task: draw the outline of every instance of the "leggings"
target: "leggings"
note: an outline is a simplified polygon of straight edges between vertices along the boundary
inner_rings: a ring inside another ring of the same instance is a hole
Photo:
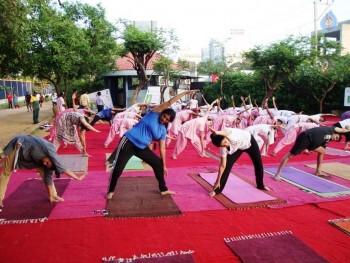
[[[220,181],[220,188],[215,188],[215,193],[218,194],[222,192],[225,186],[232,168],[234,164],[239,158],[243,152],[246,152],[249,156],[253,163],[254,167],[257,187],[259,189],[264,189],[263,177],[264,173],[263,170],[263,166],[260,152],[259,147],[256,141],[252,135],[251,137],[251,146],[248,148],[244,150],[238,150],[232,154],[227,154],[227,159],[226,166],[222,174]]]
[[[115,160],[115,165],[111,174],[110,179],[108,193],[111,193],[115,191],[116,186],[118,178],[120,177],[126,165],[131,157],[135,156],[139,158],[151,166],[154,172],[156,178],[159,184],[159,188],[161,192],[168,190],[164,177],[164,172],[162,159],[155,154],[149,147],[142,149],[137,147],[127,138],[124,135],[120,140],[118,145],[116,149],[109,158],[108,161]]]

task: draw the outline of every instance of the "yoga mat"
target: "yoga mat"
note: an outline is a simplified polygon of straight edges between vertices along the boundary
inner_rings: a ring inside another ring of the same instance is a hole
[[[13,223],[26,223],[30,220],[37,219],[47,219],[52,211],[56,205],[56,203],[50,203],[48,199],[48,194],[45,185],[41,179],[27,179],[13,192],[6,198],[4,200],[4,207],[0,213],[0,217],[1,223],[9,221],[9,222],[14,221]],[[59,196],[62,196],[70,181],[70,179],[55,179],[54,183]]]
[[[106,199],[107,187],[109,179],[109,174],[104,171],[89,171],[84,179],[80,181],[72,180],[64,193],[61,197],[65,200],[61,205],[55,206],[49,217],[49,220],[58,219],[78,218],[97,217],[103,217],[102,210],[106,210]],[[104,164],[102,160],[102,167]]]
[[[334,148],[328,147],[327,148],[326,146],[325,153],[330,155],[345,156],[350,156],[350,152],[348,151],[346,151]]]
[[[117,187],[112,199],[107,201],[107,209],[108,213],[105,217],[110,218],[142,217],[153,217],[170,216],[181,215],[182,213],[170,195],[161,195],[158,188],[158,181],[153,177],[121,177],[118,181]]]
[[[342,231],[347,234],[350,235],[350,218],[341,218],[339,219],[335,219],[329,220],[329,223]]]
[[[347,180],[350,180],[350,165],[348,165],[338,162],[333,162],[331,163],[323,163],[321,167],[321,170],[324,172],[340,177]],[[316,169],[317,164],[313,164],[312,165],[308,165],[306,166],[314,169]]]
[[[264,207],[266,206],[284,203],[285,201],[271,195],[266,192],[260,190],[241,179],[231,173],[222,194],[217,195],[213,196],[228,209],[240,209],[258,207]],[[216,179],[217,173],[201,173],[197,174],[188,174],[209,192],[212,192],[212,187]]]
[[[193,263],[195,262],[193,258],[191,253],[175,252],[177,251],[173,252],[170,252],[166,254],[162,252],[154,253],[147,253],[140,256],[133,255],[131,258],[119,258],[113,257],[107,258],[109,259],[103,258],[102,261],[104,263],[117,263],[124,262],[133,263],[131,262],[140,263]]]
[[[133,170],[152,170],[152,169],[148,164],[144,163],[143,163],[141,159],[135,156],[132,156],[129,160],[127,164],[124,169],[124,171]],[[110,153],[106,154],[106,161],[110,155]],[[110,168],[106,167],[107,171],[112,171],[112,168]]]
[[[291,231],[280,231],[282,232],[267,233],[248,235],[229,238],[224,239],[229,248],[239,257],[242,262],[247,263],[260,263],[264,262],[269,263],[273,262],[284,263],[288,263],[301,262],[305,263],[328,262],[327,260],[318,254],[290,232]]]
[[[64,155],[59,155],[59,156],[63,163],[67,166],[68,170],[69,170],[73,172],[86,172],[88,169],[88,157],[84,157],[80,155],[82,154],[62,154]]]
[[[281,174],[281,179],[282,179],[305,190],[313,193],[323,197],[332,197],[342,195],[346,195],[350,194],[350,188],[345,187],[339,184],[334,183],[325,179],[318,177],[303,171],[297,169],[292,167],[284,167]],[[274,175],[278,169],[276,168],[269,168],[264,170],[267,172]]]

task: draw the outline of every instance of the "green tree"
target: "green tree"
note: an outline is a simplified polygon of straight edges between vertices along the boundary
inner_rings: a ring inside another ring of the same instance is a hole
[[[164,77],[164,83],[161,83],[160,86],[161,98],[160,103],[164,103],[164,94],[166,90],[169,86],[170,81],[172,81],[176,82],[181,76],[183,71],[188,70],[190,70],[190,64],[188,61],[179,59],[177,63],[175,64],[171,59],[161,55],[159,59],[153,62],[153,68],[156,73]]]
[[[26,50],[28,41],[27,42],[26,19],[27,10],[23,1],[17,0],[2,0],[0,3],[0,72],[0,76],[3,77],[10,75],[18,74],[21,70],[21,63],[23,54]]]
[[[173,61],[170,59],[164,56],[160,56],[160,58],[158,60],[153,62],[153,68],[156,73],[164,77],[164,83],[161,83],[160,86],[160,94],[161,92],[160,100],[161,105],[164,101],[164,96],[165,90],[169,87],[170,77],[173,73],[174,75],[174,70],[172,66],[173,65]]]
[[[263,101],[267,101],[272,95],[276,89],[282,85],[284,81],[294,73],[295,73],[299,66],[310,54],[310,39],[305,37],[295,38],[290,37],[278,43],[274,43],[266,47],[258,46],[249,51],[244,53],[244,57],[251,63],[251,69],[264,80],[266,93]]]
[[[336,55],[334,56],[328,56],[328,58],[318,58],[320,59],[317,64],[311,63],[305,63],[299,68],[298,72],[294,77],[294,83],[296,83],[300,86],[302,85],[307,87],[309,94],[311,94],[313,99],[316,100],[319,106],[319,112],[322,113],[324,104],[326,98],[329,94],[336,86],[337,82],[342,82],[346,76],[350,74],[350,55],[342,56]]]
[[[224,88],[225,76],[229,73],[233,72],[234,70],[233,65],[225,62],[215,62],[211,60],[210,60],[206,62],[200,62],[198,65],[197,69],[199,73],[204,74],[210,76],[214,74],[219,76],[220,88],[220,96],[224,96]]]
[[[54,85],[57,93],[60,93],[62,82],[64,82],[65,92],[67,88],[67,81],[76,78],[81,78],[87,76],[93,76],[97,74],[105,72],[108,68],[112,68],[115,60],[116,44],[112,35],[114,28],[110,23],[106,22],[104,15],[104,10],[99,6],[96,8],[81,4],[64,4],[60,9],[49,1],[34,1],[29,5],[30,11],[28,22],[30,37],[30,48],[26,54],[24,74],[47,80]]]
[[[142,31],[129,24],[126,27],[123,33],[122,37],[124,41],[124,54],[129,60],[132,65],[132,67],[136,70],[139,82],[132,97],[131,102],[133,104],[137,101],[138,95],[141,89],[145,87],[149,84],[151,76],[148,76],[146,71],[149,66],[151,61],[154,57],[157,51],[161,54],[169,54],[173,52],[178,49],[177,42],[177,38],[175,35],[173,30],[168,30],[160,29],[153,31]]]

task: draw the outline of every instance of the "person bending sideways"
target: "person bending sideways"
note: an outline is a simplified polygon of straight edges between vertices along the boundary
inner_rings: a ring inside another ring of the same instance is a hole
[[[317,176],[325,176],[325,174],[321,173],[321,167],[326,147],[329,141],[340,141],[342,137],[340,133],[349,133],[350,129],[345,129],[337,127],[331,126],[323,126],[309,129],[300,133],[297,137],[295,142],[289,153],[284,156],[281,161],[278,169],[274,177],[276,180],[280,180],[280,175],[284,167],[290,159],[297,155],[301,154],[305,150],[318,152],[317,159],[317,164],[315,174]]]
[[[60,202],[65,200],[58,196],[56,191],[52,177],[53,171],[57,174],[61,174],[63,173],[76,180],[81,180],[86,176],[81,174],[80,178],[67,168],[61,161],[57,153],[53,144],[40,137],[25,135],[17,136],[11,139],[11,140],[0,154],[1,159],[4,159],[4,163],[2,171],[0,175],[0,207],[3,207],[3,202],[10,177],[12,173],[18,169],[32,169],[36,168],[40,175],[42,177],[48,192],[50,202]]]
[[[164,177],[167,176],[166,157],[166,150],[165,143],[167,130],[166,125],[174,120],[176,114],[174,110],[169,107],[183,96],[195,93],[198,90],[190,90],[177,95],[166,102],[157,106],[146,114],[133,128],[125,133],[123,137],[120,138],[118,146],[106,162],[115,164],[111,176],[108,191],[106,198],[108,199],[112,199],[116,186],[118,178],[120,177],[127,163],[132,156],[136,156],[151,166],[158,182],[161,195],[174,194],[176,192],[168,190]],[[149,147],[152,141],[159,141],[160,157],[155,154]]]
[[[238,160],[242,153],[246,152],[249,156],[253,163],[254,167],[257,188],[263,190],[269,191],[269,188],[264,185],[263,180],[264,173],[263,172],[263,167],[262,160],[259,147],[256,141],[250,132],[236,128],[227,128],[221,131],[218,131],[211,129],[212,133],[210,136],[212,142],[216,147],[220,147],[220,153],[221,157],[218,175],[213,187],[213,191],[208,194],[212,197],[222,192],[225,186],[234,163]]]

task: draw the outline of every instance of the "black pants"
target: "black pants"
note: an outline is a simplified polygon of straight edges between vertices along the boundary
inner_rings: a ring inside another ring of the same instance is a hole
[[[167,191],[166,183],[164,177],[164,172],[162,160],[148,147],[141,149],[137,147],[130,141],[124,136],[120,140],[118,145],[112,154],[108,159],[109,163],[115,161],[115,165],[110,178],[109,187],[108,192],[114,192],[116,187],[117,182],[130,158],[134,155],[142,160],[151,166],[155,174],[156,179],[158,180],[159,186],[160,191]]]
[[[103,110],[104,110],[104,105],[97,105],[97,111],[99,112]]]
[[[248,149],[242,150],[238,150],[232,154],[227,154],[227,159],[226,166],[222,174],[220,181],[220,190],[219,188],[215,189],[215,193],[218,194],[222,192],[227,182],[229,175],[234,164],[239,158],[243,152],[246,152],[249,156],[253,163],[254,167],[255,174],[257,187],[259,189],[264,189],[263,177],[264,175],[262,160],[259,147],[256,141],[252,135],[251,137],[251,145]]]
[[[107,121],[108,121],[111,126],[110,119],[103,118],[99,117],[101,116],[95,115],[94,119],[90,122],[91,127],[92,126],[96,125],[94,124],[100,120]]]

